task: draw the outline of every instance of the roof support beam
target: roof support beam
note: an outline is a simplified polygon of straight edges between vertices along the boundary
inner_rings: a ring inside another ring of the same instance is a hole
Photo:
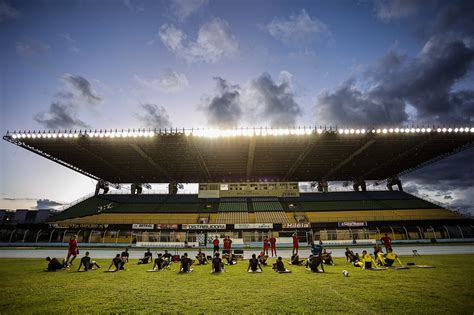
[[[145,152],[137,145],[135,144],[130,144],[130,148],[131,147],[142,157],[146,160],[157,170],[164,175],[170,181],[172,181],[172,177],[166,169],[162,167],[156,162]]]
[[[362,153],[372,145],[376,141],[375,139],[371,139],[358,149],[352,153],[335,167],[330,170],[323,178],[327,180],[328,178],[329,180],[330,176],[349,163],[355,158]]]
[[[291,177],[294,173],[300,166],[312,150],[314,146],[316,143],[316,136],[312,135],[309,142],[304,148],[293,164],[291,166],[287,172],[284,178],[286,180]]]
[[[202,171],[205,175],[208,181],[211,177],[209,170],[199,149],[192,138],[193,137],[187,137],[188,142],[193,151]]]
[[[249,144],[248,158],[247,160],[246,179],[250,179],[252,172],[253,168],[254,158],[256,143],[256,138],[254,137],[252,137]]]

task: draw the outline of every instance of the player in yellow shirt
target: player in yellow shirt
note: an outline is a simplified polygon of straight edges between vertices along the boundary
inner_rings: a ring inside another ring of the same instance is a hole
[[[376,263],[372,255],[370,255],[365,249],[362,253],[362,255],[360,261],[355,263],[354,265],[358,264],[356,265],[363,268],[361,269],[369,269],[376,268]]]
[[[379,260],[382,262],[383,266],[385,266],[389,267],[393,265],[396,260],[402,267],[402,264],[397,254],[393,253],[393,249],[389,248],[386,254],[380,253],[378,255]]]

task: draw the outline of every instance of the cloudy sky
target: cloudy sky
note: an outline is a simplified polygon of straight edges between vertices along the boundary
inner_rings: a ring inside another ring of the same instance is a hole
[[[474,125],[474,2],[430,0],[288,1],[222,1],[202,0],[46,1],[0,0],[0,130],[4,135],[8,130],[39,129],[164,127],[205,127],[335,125],[348,127],[393,126],[412,124]],[[89,179],[3,141],[0,145],[0,208],[38,208],[70,202],[92,191],[95,183]],[[404,177],[407,190],[474,213],[474,148]]]

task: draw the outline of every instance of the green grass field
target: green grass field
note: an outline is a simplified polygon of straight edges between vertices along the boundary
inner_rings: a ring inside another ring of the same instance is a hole
[[[151,265],[136,265],[136,260],[132,260],[127,266],[128,270],[116,273],[106,273],[101,270],[84,273],[75,272],[78,262],[71,271],[60,271],[53,273],[42,272],[46,262],[38,259],[0,259],[0,314],[23,313],[155,313],[159,312],[174,313],[264,313],[268,314],[283,313],[353,313],[357,314],[444,313],[461,313],[472,314],[474,310],[474,255],[402,257],[403,262],[434,265],[435,269],[420,269],[373,271],[364,271],[350,265],[340,258],[335,260],[337,266],[327,266],[325,274],[314,274],[305,271],[304,267],[286,266],[294,272],[290,274],[277,274],[269,267],[265,267],[262,274],[249,274],[245,272],[248,263],[241,261],[235,266],[229,266],[224,274],[210,275],[210,266],[194,266],[194,272],[189,274],[178,274],[172,271],[178,269],[176,264],[171,269],[156,273],[146,273]],[[108,267],[110,260],[98,260],[104,270]],[[350,271],[350,276],[346,278],[341,275],[343,269]]]

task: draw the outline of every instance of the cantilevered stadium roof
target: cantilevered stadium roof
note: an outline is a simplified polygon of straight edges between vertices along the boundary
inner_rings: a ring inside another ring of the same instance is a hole
[[[34,131],[8,132],[3,139],[90,177],[116,183],[218,182],[267,181],[279,181],[350,180],[361,177],[367,180],[383,180],[396,175],[402,175],[452,154],[474,146],[474,127],[453,128],[422,127],[375,129],[307,128],[273,129],[261,128],[222,130],[198,129],[122,130]]]

